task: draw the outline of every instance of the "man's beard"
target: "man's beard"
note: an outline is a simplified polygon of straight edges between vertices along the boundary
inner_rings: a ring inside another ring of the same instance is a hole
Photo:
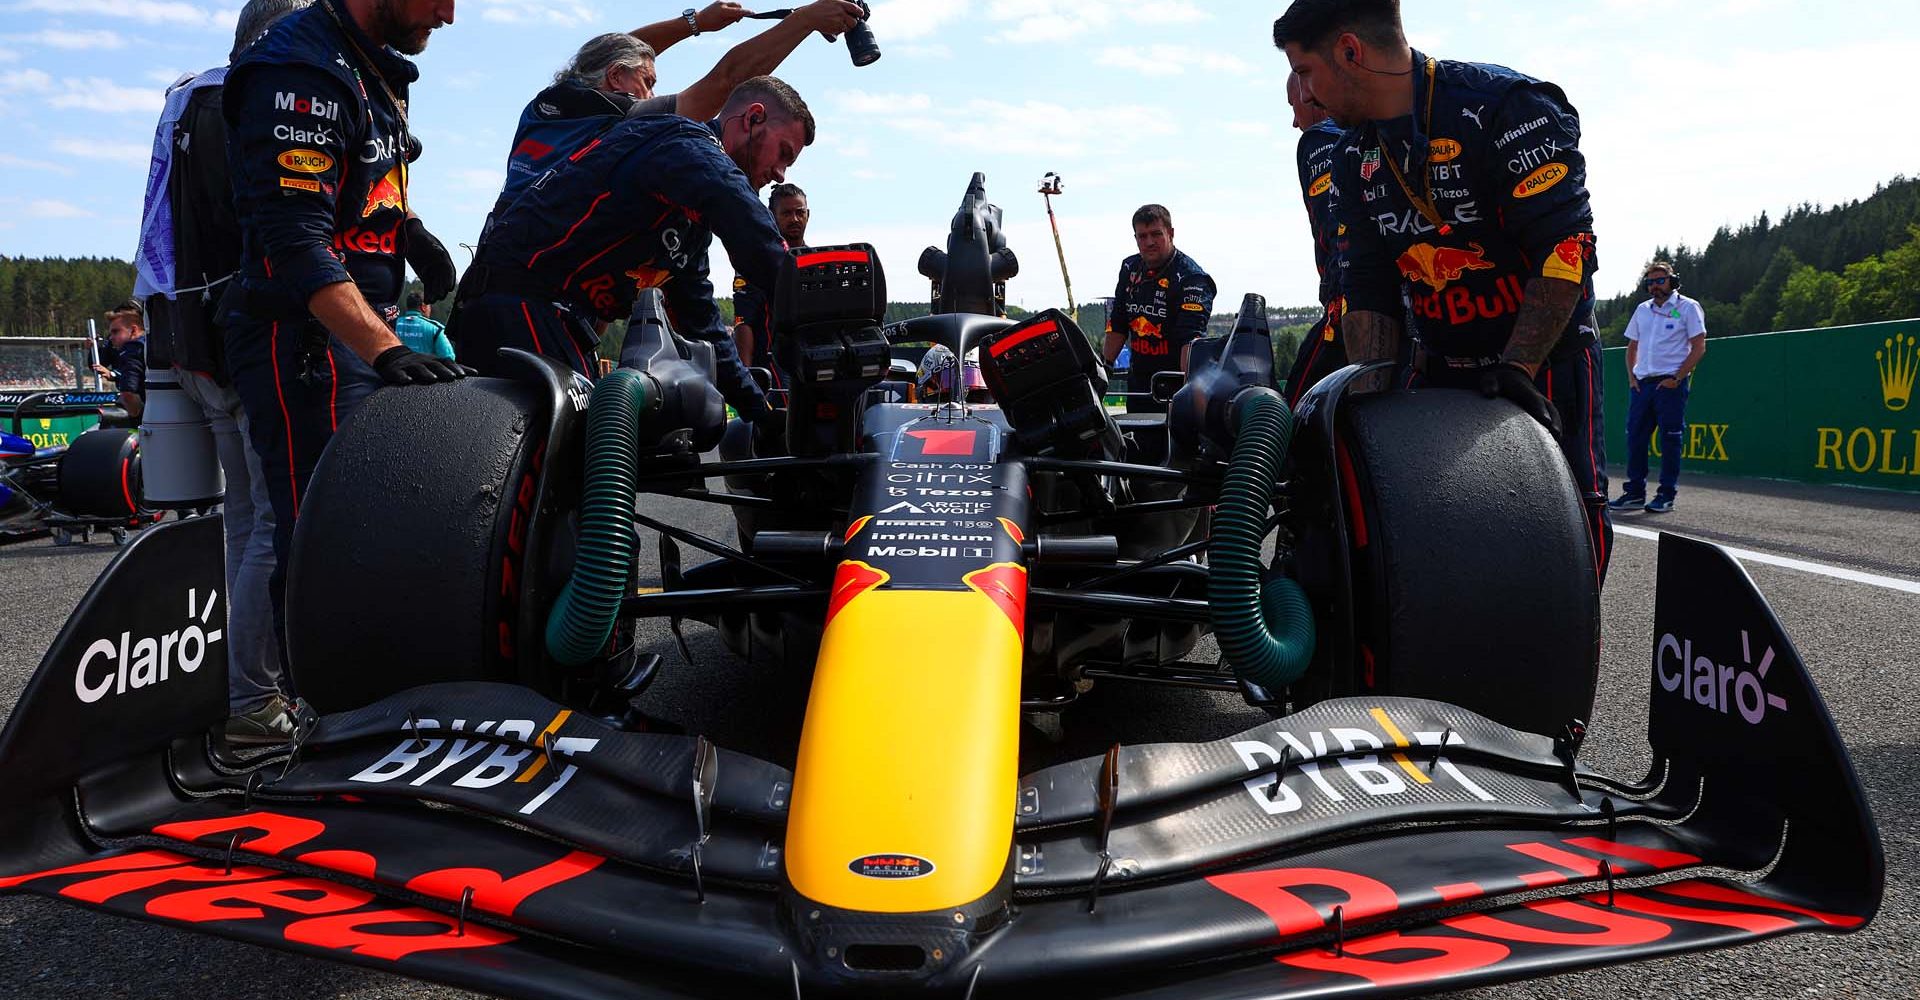
[[[375,7],[377,23],[379,27],[378,38],[384,44],[405,55],[418,55],[426,48],[432,28],[418,28],[400,23],[395,3],[391,0],[379,0]]]
[[[746,144],[742,147],[738,156],[734,157],[736,164],[748,180],[750,187],[757,191],[765,184],[758,179],[758,159],[750,136]]]
[[[805,226],[792,227],[782,231],[782,235],[791,245],[804,245],[805,237]]]

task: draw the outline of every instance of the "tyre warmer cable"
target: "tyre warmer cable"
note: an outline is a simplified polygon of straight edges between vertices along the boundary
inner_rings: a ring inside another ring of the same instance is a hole
[[[1262,543],[1268,531],[1268,511],[1291,440],[1294,416],[1282,398],[1271,390],[1258,388],[1245,391],[1233,404],[1234,443],[1216,511],[1211,541],[1208,598],[1222,655],[1241,678],[1275,691],[1299,681],[1313,657],[1316,624],[1307,597],[1296,581],[1262,565]]]
[[[580,537],[574,567],[547,620],[546,643],[550,656],[565,666],[579,666],[603,651],[610,640],[631,576],[636,547],[632,510],[636,494],[641,414],[660,403],[653,382],[639,371],[619,369],[602,378],[595,386],[589,407],[584,486],[580,511]]]

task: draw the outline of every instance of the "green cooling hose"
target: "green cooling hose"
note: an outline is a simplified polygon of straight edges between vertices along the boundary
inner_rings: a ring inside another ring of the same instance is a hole
[[[1277,573],[1268,574],[1261,560],[1261,547],[1268,530],[1268,509],[1292,435],[1293,415],[1281,397],[1269,390],[1256,389],[1245,392],[1234,404],[1235,441],[1214,518],[1211,541],[1208,598],[1218,642],[1226,661],[1244,679],[1274,691],[1298,681],[1310,663],[1315,645],[1314,617],[1306,597],[1296,581]]]
[[[579,538],[573,570],[549,616],[546,632],[547,650],[556,661],[567,666],[582,665],[606,648],[630,580],[635,553],[633,506],[636,497],[640,414],[649,406],[649,380],[637,370],[619,369],[602,378],[594,388],[589,408],[584,487],[579,518]]]

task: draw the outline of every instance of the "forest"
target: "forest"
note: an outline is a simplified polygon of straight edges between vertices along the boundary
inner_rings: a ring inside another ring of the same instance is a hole
[[[1656,250],[1656,258],[1672,261],[1682,278],[1685,294],[1701,302],[1712,337],[1874,322],[1920,316],[1920,179],[1897,177],[1865,199],[1825,208],[1803,204],[1775,221],[1765,212],[1745,226],[1719,229],[1702,249],[1681,244]],[[1645,295],[1638,290],[1596,304],[1596,317],[1607,345],[1624,343],[1623,332],[1633,308]]]

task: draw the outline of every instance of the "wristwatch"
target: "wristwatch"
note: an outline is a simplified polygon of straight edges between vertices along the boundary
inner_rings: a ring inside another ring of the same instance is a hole
[[[697,20],[697,10],[691,7],[684,10],[681,15],[685,20],[689,26],[692,35],[698,37],[702,32]]]

